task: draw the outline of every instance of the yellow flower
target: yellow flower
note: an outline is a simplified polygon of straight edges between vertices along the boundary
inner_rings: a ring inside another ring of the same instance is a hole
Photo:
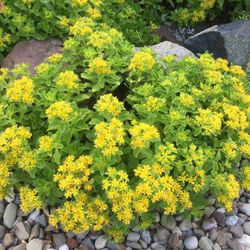
[[[74,6],[81,7],[87,4],[88,2],[88,0],[72,0],[70,1],[73,7]]]
[[[39,65],[35,67],[36,72],[39,74],[41,74],[45,72],[49,69],[49,64],[45,63],[43,63],[39,64]]]
[[[94,19],[98,19],[97,18],[101,17],[101,13],[100,13],[99,9],[95,8],[89,8],[85,11]]]
[[[124,107],[123,108],[123,103],[119,101],[117,97],[112,96],[112,94],[106,94],[102,96],[101,96],[99,100],[97,102],[95,106],[95,109],[99,112],[106,112],[111,114],[115,117],[119,115]]]
[[[32,104],[34,100],[33,97],[33,91],[34,87],[33,86],[33,80],[25,76],[24,75],[21,79],[15,80],[13,84],[8,88],[7,89],[6,94],[10,101],[17,102],[17,101],[21,101],[28,104]]]
[[[103,74],[111,74],[112,72],[109,65],[107,61],[106,61],[100,57],[99,57],[97,58],[96,58],[92,61],[90,62],[89,67],[89,72],[98,74],[102,75]]]
[[[39,149],[42,151],[46,152],[50,152],[52,148],[52,143],[53,141],[51,137],[49,136],[43,136],[39,138]]]
[[[211,111],[208,107],[207,109],[198,109],[199,115],[198,114],[195,118],[195,123],[199,125],[202,129],[203,130],[202,133],[204,135],[216,135],[220,133],[221,131],[222,122],[223,114]]]
[[[247,156],[248,158],[250,155],[250,144],[249,144],[244,144],[240,146],[240,150],[242,153],[243,154]],[[249,141],[247,142],[249,143]]]
[[[62,165],[58,167],[58,171],[57,172],[54,176],[54,181],[58,182],[59,183],[59,187],[62,191],[66,192],[64,194],[66,198],[68,198],[79,195],[80,190],[83,190],[88,191],[92,189],[92,187],[89,182],[89,177],[91,173],[89,168],[88,165],[91,165],[93,161],[91,156],[86,156],[84,155],[75,160],[74,156],[70,155],[66,159]]]
[[[62,57],[63,55],[59,53],[56,53],[52,55],[47,58],[47,60],[51,63],[55,63],[59,61]]]
[[[9,185],[9,178],[11,174],[11,171],[10,173],[9,168],[7,162],[3,161],[0,161],[0,199],[4,199],[5,196]]]
[[[244,176],[243,180],[242,181],[242,187],[248,190],[250,190],[250,166],[247,166],[243,168],[242,172]]]
[[[215,70],[213,71],[209,70],[205,70],[204,73],[205,77],[206,77],[208,82],[215,83],[215,84],[218,83],[222,83],[223,76],[221,72],[219,71],[215,71]]]
[[[112,40],[108,33],[100,31],[96,32],[95,32],[90,35],[88,39],[89,39],[89,44],[96,48],[100,48],[99,49],[104,47],[105,46],[112,44]]]
[[[34,1],[32,0],[20,0],[24,3],[26,3],[30,4]]]
[[[70,104],[64,101],[59,101],[50,105],[50,107],[46,110],[46,114],[48,118],[48,119],[52,119],[54,117],[58,117],[63,120],[65,120],[65,121],[69,119],[69,114],[73,112],[73,110]]]
[[[9,69],[7,68],[0,68],[0,82],[1,82],[8,78],[9,73]]]
[[[129,67],[130,70],[138,70],[142,72],[144,72],[148,70],[152,69],[156,62],[154,58],[150,53],[146,52],[136,52],[130,62]]]
[[[245,76],[246,74],[244,70],[243,70],[241,66],[236,65],[232,65],[232,67],[231,65],[229,69],[230,73],[231,73],[235,75],[241,76]]]
[[[215,6],[216,0],[202,0],[200,4],[200,7],[205,10],[213,8],[214,4]]]
[[[91,27],[95,25],[95,24],[92,19],[85,17],[81,18],[79,18],[74,24],[74,25],[70,27],[70,34],[73,34],[75,37],[76,35],[85,36],[87,34],[92,33],[93,31]]]
[[[129,129],[129,133],[130,133],[132,137],[131,140],[131,145],[133,149],[141,149],[149,146],[150,142],[154,140],[158,140],[160,139],[160,135],[158,131],[154,126],[144,123],[140,123],[133,126],[133,127]]]
[[[236,157],[237,155],[237,148],[238,148],[236,143],[232,142],[227,142],[229,143],[225,143],[223,147],[223,150],[227,157],[229,157],[229,159],[232,159]]]
[[[195,103],[193,97],[190,95],[183,93],[181,93],[179,99],[180,103],[185,106],[187,107],[193,105]]]
[[[42,208],[42,202],[38,195],[37,196],[37,191],[36,189],[32,189],[26,186],[20,188],[20,198],[21,202],[20,207],[22,211],[26,213],[30,212],[34,209],[38,209]]]
[[[170,63],[171,62],[175,61],[176,57],[174,55],[170,54],[166,55],[162,58],[164,62]]]
[[[124,142],[124,130],[123,125],[121,121],[113,117],[109,123],[105,122],[102,122],[96,125],[95,128],[96,140],[95,138],[94,143],[96,148],[100,148],[103,155],[108,156],[115,155],[119,150],[118,145],[122,145]]]
[[[194,23],[200,22],[204,20],[205,20],[206,16],[204,11],[202,10],[194,10],[191,15],[191,18]]]
[[[62,27],[67,27],[69,24],[70,20],[65,16],[64,16],[59,19],[61,20],[58,20],[59,25],[64,26]]]
[[[77,75],[72,71],[68,71],[70,70],[63,72],[60,73],[56,84],[59,86],[68,88],[69,89],[77,88],[78,86],[77,82],[79,79]]]
[[[22,169],[28,172],[35,168],[36,166],[36,162],[37,164],[36,159],[34,154],[35,153],[31,151],[29,152],[23,152],[23,153],[18,163],[18,166]]]
[[[161,109],[164,105],[165,101],[163,99],[151,96],[150,96],[146,99],[145,108],[146,110],[150,112],[151,111],[157,111]]]

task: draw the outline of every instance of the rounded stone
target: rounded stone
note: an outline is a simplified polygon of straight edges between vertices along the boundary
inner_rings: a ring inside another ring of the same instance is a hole
[[[243,227],[245,234],[250,235],[250,221],[246,222],[243,224]]]
[[[240,203],[239,202],[238,207],[240,211],[248,216],[250,216],[250,203]]]
[[[215,219],[213,218],[205,220],[204,220],[202,224],[202,226],[203,230],[208,231],[214,228],[217,228],[217,223]]]
[[[130,232],[132,233],[129,233],[126,239],[127,241],[136,242],[140,239],[140,234],[135,232]]]
[[[16,224],[14,228],[14,232],[18,239],[21,240],[25,240],[29,238],[30,233],[30,229],[28,225],[22,222],[20,222]]]
[[[9,233],[5,234],[5,235],[3,239],[3,246],[6,248],[8,248],[14,244],[15,239],[13,235],[14,234]]]
[[[99,236],[96,240],[95,243],[96,250],[97,249],[101,249],[105,247],[108,240],[106,239],[104,235]]]
[[[6,231],[6,228],[4,226],[0,225],[0,238],[1,240],[4,236]]]
[[[29,241],[26,247],[27,250],[34,250],[34,249],[38,250],[42,250],[43,246],[43,241],[39,239],[31,239],[33,240]]]
[[[14,203],[9,203],[6,208],[4,214],[3,219],[3,223],[7,228],[11,229],[15,221],[17,216],[18,206]]]
[[[12,250],[26,250],[26,245],[27,244],[23,243],[21,244],[20,244],[14,247]]]
[[[238,221],[238,216],[234,215],[230,216],[229,215],[226,219],[226,223],[228,227],[236,225],[236,224]]]
[[[63,245],[61,245],[58,250],[69,250],[69,247],[65,244]]]
[[[141,238],[144,242],[145,241],[146,244],[150,244],[151,240],[150,230],[149,232],[149,230],[143,230],[141,233]]]
[[[189,221],[185,220],[181,222],[179,226],[180,230],[183,231],[187,231],[191,229],[192,229],[192,223]]]
[[[176,222],[174,217],[172,216],[163,215],[161,219],[161,225],[162,225],[168,229],[168,230],[172,230],[176,225]]]
[[[210,239],[205,236],[204,236],[200,238],[199,243],[199,247],[204,250],[212,250],[213,244],[213,243]]]
[[[191,237],[187,237],[184,241],[184,245],[188,250],[192,250],[197,248],[198,246],[198,241],[197,237],[193,236],[189,236]]]

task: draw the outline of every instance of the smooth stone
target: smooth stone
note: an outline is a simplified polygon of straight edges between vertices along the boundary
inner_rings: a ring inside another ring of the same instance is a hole
[[[81,233],[79,233],[76,235],[76,239],[80,242],[87,237],[87,236],[89,232],[89,230],[86,231]]]
[[[0,238],[1,240],[4,236],[6,231],[6,228],[4,226],[0,225]]]
[[[215,250],[221,250],[221,248],[219,244],[217,243],[214,244],[212,249]]]
[[[153,216],[154,221],[155,223],[159,223],[161,218],[160,219],[160,215],[159,212],[155,212]]]
[[[158,244],[154,249],[155,250],[166,250],[167,249],[165,245]]]
[[[236,224],[238,221],[238,216],[234,215],[230,216],[229,215],[226,219],[226,224],[228,227],[236,225]]]
[[[128,242],[130,241],[126,242],[126,246],[131,247],[133,249],[142,249],[141,243],[140,245],[138,242]]]
[[[241,217],[238,216],[238,220],[237,225],[238,223],[241,227],[245,222],[247,220],[245,220]]]
[[[2,243],[3,241],[3,246],[6,248],[8,248],[14,244],[15,239],[12,233],[6,233],[4,237]]]
[[[203,230],[208,231],[214,228],[217,228],[217,223],[215,219],[213,218],[209,218],[211,219],[207,219],[203,221],[202,226]]]
[[[138,242],[140,243],[143,249],[146,249],[147,248],[147,244],[144,240],[140,239]]]
[[[0,218],[2,218],[4,214],[5,206],[4,202],[2,201],[0,201]]]
[[[237,239],[231,240],[233,239],[228,239],[227,242],[227,246],[232,250],[240,250],[240,245]]]
[[[95,247],[90,237],[86,237],[82,242],[82,244],[88,247],[89,249],[90,250],[95,250]]]
[[[17,205],[13,203],[9,203],[6,208],[4,214],[3,219],[3,223],[7,228],[11,229],[16,219],[18,208],[18,206]]]
[[[213,228],[213,229],[209,231],[209,238],[213,241],[215,241],[216,240],[218,236],[218,232],[217,229]]]
[[[63,245],[61,245],[58,250],[69,250],[69,247],[65,244]]]
[[[250,235],[250,221],[248,221],[243,224],[244,233],[248,235]]]
[[[185,220],[181,222],[179,226],[180,230],[183,231],[187,231],[191,229],[192,229],[192,223],[189,221]]]
[[[37,238],[39,236],[40,232],[40,225],[39,224],[35,224],[32,228],[29,239],[30,240],[34,239],[32,238]]]
[[[200,238],[199,243],[199,247],[204,250],[212,250],[213,244],[213,243],[210,239],[205,236],[204,236]]]
[[[215,211],[212,215],[212,217],[216,220],[218,225],[223,225],[225,220],[225,214],[220,211],[216,210],[218,211]]]
[[[241,238],[243,234],[243,228],[239,225],[233,225],[235,226],[231,226],[229,229],[229,230],[232,234],[233,236],[237,238]]]
[[[204,231],[202,229],[198,228],[196,229],[194,229],[194,235],[199,238],[200,238],[205,235]]]
[[[52,234],[52,236],[53,242],[56,247],[58,247],[65,244],[66,242],[66,237],[64,233],[61,233],[57,234]]]
[[[66,242],[67,246],[72,249],[77,248],[79,244],[79,242],[74,238],[68,238]]]
[[[148,230],[142,230],[140,236],[141,234],[141,238],[144,242],[145,241],[146,244],[150,244],[151,240],[151,239],[150,231]]]
[[[180,245],[180,239],[178,234],[171,234],[169,238],[168,245],[169,245],[171,249],[178,249]]]
[[[40,214],[40,210],[38,209],[34,209],[36,210],[33,210],[30,214],[28,218],[28,221],[36,221],[37,218]]]
[[[162,227],[158,227],[156,232],[155,234],[158,240],[159,241],[166,244],[167,243],[170,236],[170,234],[168,230],[166,228]]]
[[[30,233],[30,229],[29,225],[25,224],[27,223],[20,222],[16,224],[14,228],[14,232],[18,239],[21,240],[25,240],[29,238]]]
[[[39,239],[31,239],[33,240],[29,241],[26,247],[27,250],[42,250],[43,246],[43,241]]]
[[[183,234],[184,237],[188,237],[193,235],[193,231],[190,229],[191,230],[184,231]]]
[[[238,206],[238,208],[240,211],[248,216],[250,216],[250,203],[239,203]]]
[[[247,248],[250,248],[250,236],[245,234],[243,234],[243,236],[239,239],[238,240],[239,244],[244,246],[246,249],[247,250]]]
[[[216,210],[213,206],[209,206],[205,208],[204,211],[204,215],[206,218],[210,218],[210,217],[214,212]]]
[[[22,243],[23,244],[20,244],[14,247],[13,250],[26,250],[26,244]]]
[[[161,219],[161,225],[165,227],[169,230],[171,230],[176,226],[176,222],[174,216],[171,216],[163,215]]]
[[[9,203],[10,203],[14,202],[16,194],[15,196],[15,193],[14,188],[11,188],[5,197],[5,200]]]
[[[106,245],[107,248],[111,250],[124,250],[124,244],[122,247],[120,243],[120,245],[116,244],[111,241],[108,241]]]
[[[140,234],[135,232],[132,232],[128,234],[126,239],[127,241],[136,242],[140,239]]]
[[[216,242],[221,246],[227,245],[226,244],[227,239],[225,234],[221,231],[218,232],[218,238],[217,236]]]
[[[95,241],[95,245],[96,249],[101,249],[105,247],[108,240],[106,239],[104,235],[102,235],[98,237]]]
[[[101,231],[97,231],[92,233],[88,236],[93,240],[97,240],[96,239],[103,234],[102,233]]]
[[[46,217],[44,213],[43,212],[40,216],[36,217],[35,222],[39,224],[41,224],[39,225],[45,228],[49,225],[48,224]]]
[[[188,250],[192,250],[197,248],[199,243],[197,237],[193,236],[189,236],[191,237],[187,237],[184,241],[184,245]]]
[[[175,233],[181,236],[182,234],[182,233],[179,227],[177,226],[172,229],[172,233]]]

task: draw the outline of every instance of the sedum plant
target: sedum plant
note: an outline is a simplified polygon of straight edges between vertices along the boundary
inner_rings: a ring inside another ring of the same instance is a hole
[[[36,68],[36,76],[30,76],[27,65],[19,65],[12,70],[1,68],[0,83],[1,100],[0,105],[0,197],[3,198],[10,188],[14,187],[20,191],[21,207],[24,212],[47,205],[51,207],[50,223],[55,227],[60,224],[67,231],[81,232],[87,230],[103,230],[115,240],[120,241],[131,226],[136,225],[143,229],[149,227],[153,221],[153,214],[158,209],[168,215],[180,213],[186,216],[200,217],[207,204],[207,197],[211,195],[230,212],[233,208],[233,202],[238,196],[241,187],[249,189],[250,177],[249,165],[243,160],[250,156],[249,110],[249,83],[241,67],[228,64],[227,60],[219,59],[215,60],[207,53],[198,58],[187,57],[178,62],[173,56],[166,56],[160,59],[148,47],[135,52],[130,44],[121,33],[105,24],[98,24],[91,18],[83,17],[76,20],[69,29],[69,37],[64,43],[64,48],[61,54],[54,54]],[[241,168],[237,165],[242,160]]]

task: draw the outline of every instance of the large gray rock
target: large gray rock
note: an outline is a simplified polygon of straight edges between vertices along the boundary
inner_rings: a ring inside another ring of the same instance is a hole
[[[8,68],[12,69],[16,64],[20,64],[24,63],[26,64],[30,64],[30,71],[33,76],[35,73],[34,67],[42,63],[47,57],[52,55],[62,50],[62,43],[59,39],[50,38],[43,41],[39,41],[34,39],[27,41],[22,41],[17,43],[12,50],[3,61],[2,66]]]
[[[179,60],[186,56],[195,56],[192,52],[184,47],[174,43],[167,41],[165,41],[158,44],[151,46],[151,47],[158,56],[159,54],[159,57],[162,57],[166,55],[172,55],[176,56],[178,60]]]
[[[184,42],[184,46],[191,50],[192,52],[197,53],[203,53],[206,51],[208,51],[214,55],[214,57],[219,58],[219,57],[228,59],[232,64],[242,65],[240,66],[246,67],[248,58],[250,55],[250,20],[244,20],[242,21],[236,21],[226,24],[220,25],[216,25],[201,32],[189,38]]]

